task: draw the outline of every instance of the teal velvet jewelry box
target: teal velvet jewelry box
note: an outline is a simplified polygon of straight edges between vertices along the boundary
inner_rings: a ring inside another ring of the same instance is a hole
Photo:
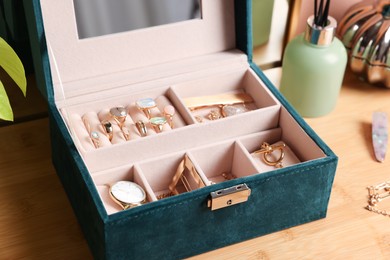
[[[338,158],[298,115],[284,99],[256,65],[252,63],[251,46],[251,0],[202,0],[202,18],[150,28],[85,39],[78,39],[73,0],[25,0],[37,80],[49,102],[53,162],[94,256],[98,259],[180,259],[325,217]],[[109,185],[119,181],[131,181],[140,185],[147,195],[145,204],[124,210],[109,196]],[[232,98],[232,93],[249,95],[253,101],[240,107],[245,112],[215,119],[216,110],[190,109],[191,102],[207,102]],[[205,186],[172,196],[170,187],[184,157],[192,161],[192,173],[196,172]],[[152,126],[143,112],[134,105],[141,98],[152,98],[158,105],[149,112],[163,115],[166,105],[173,105],[176,111],[172,127],[165,123],[161,130]],[[256,153],[265,142],[272,144],[286,144],[271,153]],[[111,107],[126,107],[126,120],[110,115]],[[107,118],[112,121],[113,136],[105,135],[100,122]],[[144,138],[135,126],[138,121],[145,121],[148,133]],[[101,135],[97,143],[91,135],[92,128]],[[283,165],[268,165],[265,160],[273,162],[279,159]]]

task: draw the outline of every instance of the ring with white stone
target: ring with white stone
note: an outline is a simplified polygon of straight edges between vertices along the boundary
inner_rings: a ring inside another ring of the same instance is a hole
[[[126,108],[122,106],[117,106],[119,107],[114,107],[110,109],[110,114],[116,122],[121,129],[126,119],[127,113],[128,115]]]
[[[167,123],[167,119],[164,117],[154,117],[150,119],[150,122],[152,126],[155,130],[158,133],[162,131],[163,130],[163,126]]]
[[[98,132],[94,131],[93,130],[90,134],[90,137],[95,147],[95,148],[99,148],[100,146],[100,137]]]
[[[141,136],[142,137],[148,136],[147,135],[147,130],[146,126],[144,122],[140,120],[141,121],[136,122],[135,124],[137,129]]]
[[[144,98],[137,100],[136,103],[137,108],[141,110],[146,116],[149,120],[151,117],[151,113],[150,109],[154,108],[157,106],[155,100],[152,98]]]

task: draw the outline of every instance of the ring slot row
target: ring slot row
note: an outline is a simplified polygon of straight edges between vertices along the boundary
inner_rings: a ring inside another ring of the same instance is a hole
[[[163,119],[165,115],[164,109],[169,105],[174,112],[171,125],[175,128],[186,126],[186,124],[181,116],[166,96],[160,96],[155,99],[156,107],[150,108],[150,115],[152,119],[149,119],[145,113],[137,107],[136,103],[134,102],[127,106],[117,106],[117,107],[126,109],[127,114],[123,122],[119,122],[110,112],[110,109],[106,108],[101,109],[99,112],[87,112],[82,117],[83,131],[79,126],[76,130],[86,150],[93,150],[93,148],[98,148],[110,146],[113,144],[123,143],[127,141],[157,134],[159,132],[166,132],[172,130],[168,119],[166,124],[164,122],[160,131],[158,125],[154,126],[151,122],[153,119]],[[72,116],[73,123],[72,125],[80,126],[80,121],[77,116]],[[93,139],[92,134],[98,134],[98,141]],[[144,132],[143,132],[136,126],[142,124]],[[106,127],[105,126],[104,122],[109,122],[110,128]],[[107,129],[113,129],[110,134]]]

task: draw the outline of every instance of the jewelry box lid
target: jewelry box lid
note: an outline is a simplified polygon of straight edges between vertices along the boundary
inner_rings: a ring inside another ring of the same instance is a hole
[[[126,76],[127,71],[138,71],[142,74],[142,69],[163,64],[173,62],[239,49],[248,56],[247,61],[251,61],[251,28],[251,0],[201,0],[201,18],[118,33],[88,38],[79,38],[75,8],[75,0],[61,0],[55,1],[47,0],[24,1],[32,46],[36,77],[42,92],[47,98],[57,100],[81,94],[92,93],[114,87],[109,84],[96,85],[97,80],[89,79],[99,79],[116,75],[123,80]],[[145,81],[153,77],[153,75],[149,76],[142,75]],[[153,70],[149,69],[147,73],[153,74]],[[79,92],[82,86],[83,91]]]

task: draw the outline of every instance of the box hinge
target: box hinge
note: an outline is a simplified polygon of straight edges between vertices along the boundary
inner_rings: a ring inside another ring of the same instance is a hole
[[[208,201],[208,207],[212,209],[210,210],[215,210],[227,207],[241,203],[246,202],[248,199],[251,193],[251,191],[246,184],[239,184],[239,185],[209,193],[211,198]]]

